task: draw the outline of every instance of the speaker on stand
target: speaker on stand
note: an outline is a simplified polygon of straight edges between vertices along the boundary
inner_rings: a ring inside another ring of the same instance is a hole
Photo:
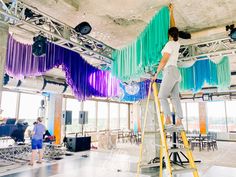
[[[64,135],[63,142],[64,146],[68,146],[66,145],[67,143],[67,139],[66,135],[67,125],[72,125],[72,111],[66,110],[67,111],[63,111],[62,116],[63,116],[63,120],[65,124]]]
[[[82,136],[84,136],[84,125],[87,124],[88,124],[88,111],[80,111],[79,114],[79,124],[81,124],[82,128]]]

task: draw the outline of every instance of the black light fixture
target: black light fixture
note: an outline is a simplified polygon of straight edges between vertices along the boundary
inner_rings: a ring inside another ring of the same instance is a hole
[[[38,19],[37,19],[33,22],[37,25],[42,25],[46,22],[45,21],[44,19],[39,19],[43,16],[39,14],[36,14],[31,10],[27,8],[26,8],[24,12],[25,18],[25,19],[30,18],[28,19],[40,18]]]
[[[88,22],[82,22],[79,24],[74,28],[76,32],[81,33],[79,34],[85,35],[89,34],[91,32],[92,28]]]
[[[181,31],[179,31],[179,37],[183,39],[191,39],[191,34],[187,32]]]
[[[41,34],[33,38],[34,44],[33,42],[32,48],[32,52],[34,55],[39,57],[40,56],[44,56],[46,54],[47,42],[47,38],[43,36]]]
[[[203,94],[202,96],[202,100],[205,101],[209,101],[210,99],[209,98],[209,94]]]
[[[236,29],[234,25],[234,24],[230,25],[227,25],[226,27],[226,31],[230,31],[229,35],[231,39],[234,39],[232,40],[236,41]]]
[[[24,14],[26,19],[27,18],[33,18],[35,14],[36,13],[31,12],[33,11],[31,10],[27,8],[26,7]]]

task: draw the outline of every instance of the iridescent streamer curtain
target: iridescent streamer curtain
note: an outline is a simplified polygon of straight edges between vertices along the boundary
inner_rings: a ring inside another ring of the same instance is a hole
[[[62,65],[62,69],[65,71],[67,84],[71,87],[74,94],[79,100],[84,100],[89,97],[93,96],[104,97],[113,97],[119,95],[120,82],[116,78],[111,76],[109,72],[100,70],[86,62],[79,54],[73,51],[69,50],[57,45],[47,41],[47,51],[45,57],[35,57],[32,53],[32,46],[18,42],[11,36],[9,36],[8,43],[7,55],[7,59],[5,68],[8,75],[18,78],[23,78],[27,76],[36,76],[43,75],[47,71],[55,67]]]
[[[133,80],[139,79],[145,72],[153,71],[154,70],[153,66],[157,66],[162,56],[161,51],[164,46],[168,41],[168,33],[170,18],[169,11],[168,7],[164,6],[158,11],[144,30],[137,38],[137,39],[127,46],[119,50],[115,50],[113,53],[113,57],[114,61],[112,67],[112,75],[116,76],[119,79],[124,81]]]
[[[231,80],[231,76],[229,60],[228,56],[224,56],[219,63],[215,63],[209,59],[203,60],[198,60],[190,67],[180,67],[179,69],[181,74],[182,80],[180,84],[180,87],[181,91],[190,91],[197,92],[203,88],[204,84],[206,84],[210,86],[215,86],[219,88],[220,89],[225,89],[229,88]]]
[[[137,93],[131,94],[128,89],[125,85],[121,83],[120,86],[121,87],[120,89],[121,91],[120,96],[121,101],[133,102],[141,100],[146,98],[148,94],[150,83],[151,81],[149,80],[148,80],[141,82],[137,83],[138,90],[135,92]]]

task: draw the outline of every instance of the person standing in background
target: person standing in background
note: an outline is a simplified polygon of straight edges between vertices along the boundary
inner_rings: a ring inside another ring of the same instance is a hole
[[[42,123],[42,118],[40,117],[37,118],[37,122],[34,126],[34,128],[32,132],[32,138],[31,143],[32,149],[31,160],[29,164],[29,165],[33,165],[34,163],[35,155],[38,149],[38,151],[39,157],[37,163],[42,163],[43,153],[43,133],[44,135],[46,128],[45,130],[45,126]]]

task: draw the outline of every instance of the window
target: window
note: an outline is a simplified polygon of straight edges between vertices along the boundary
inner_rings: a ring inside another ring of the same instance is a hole
[[[23,119],[29,123],[29,125],[32,125],[36,120],[38,116],[38,112],[41,102],[44,98],[44,96],[40,95],[33,94],[29,94],[21,93],[20,100],[19,115],[19,119]]]
[[[119,129],[119,104],[117,103],[110,103],[110,129]]]
[[[85,125],[85,130],[88,131],[96,131],[96,101],[92,101],[88,100],[89,101],[85,101],[84,104],[84,111],[88,111],[88,123],[89,124]]]
[[[98,130],[106,130],[108,127],[108,103],[106,102],[98,102]]]
[[[129,113],[129,105],[127,104],[120,104],[120,129],[128,129],[128,123],[129,119],[128,121]]]
[[[199,128],[199,107],[198,103],[187,103],[187,112],[188,130],[191,131],[200,131]]]
[[[226,109],[227,119],[228,127],[228,131],[236,131],[236,101],[226,101]]]
[[[79,112],[81,109],[81,102],[79,102],[79,101],[75,99],[67,98],[66,101],[66,110],[71,111],[72,111],[72,125],[68,125],[66,126],[67,130],[67,134],[68,132],[71,133],[76,133],[80,132],[82,128],[80,124],[79,123]]]
[[[15,118],[16,116],[16,109],[17,97],[17,93],[13,92],[4,91],[2,92],[2,96],[1,109],[3,110],[2,115],[2,117],[7,118]]]
[[[219,132],[226,132],[226,124],[225,109],[224,102],[222,101],[216,101],[214,102],[207,102],[207,109],[208,127],[208,131]]]
[[[184,126],[185,130],[187,130],[187,123],[186,110],[186,103],[181,103],[183,114],[183,118],[182,122]]]

